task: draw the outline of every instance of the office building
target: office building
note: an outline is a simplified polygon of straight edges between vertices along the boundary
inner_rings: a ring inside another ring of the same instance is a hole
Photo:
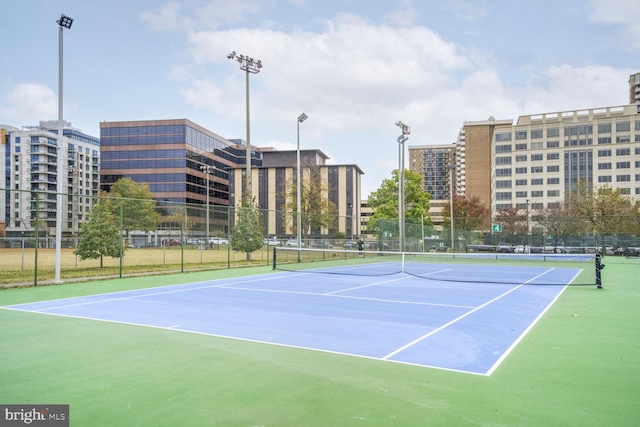
[[[311,229],[311,235],[318,237],[331,237],[337,232],[343,232],[348,238],[360,236],[361,232],[360,218],[361,182],[362,171],[356,164],[340,165],[327,165],[328,156],[318,149],[300,150],[302,183],[314,168],[327,199],[335,205],[338,219],[333,229]],[[262,165],[252,168],[252,193],[259,208],[270,213],[264,219],[265,234],[279,236],[295,236],[294,230],[286,224],[283,216],[279,214],[290,201],[286,189],[287,185],[295,184],[296,176],[297,150],[277,151],[263,151],[262,153]],[[243,193],[241,185],[245,171],[240,165],[231,170],[230,179],[230,198],[232,206],[241,203]]]
[[[229,206],[229,171],[233,168],[246,165],[246,146],[242,140],[228,140],[201,126],[186,119],[107,122],[100,123],[101,177],[101,188],[107,192],[119,178],[127,177],[140,184],[148,184],[154,199],[162,205],[182,204],[206,206],[208,193],[208,202],[212,205]],[[194,209],[188,213],[190,219],[198,223],[196,228],[204,230],[205,214],[203,209]],[[227,231],[228,223],[226,215],[215,215],[210,230]],[[261,153],[254,147],[251,160],[253,166],[261,166]]]
[[[54,121],[41,121],[38,126],[27,126],[19,128],[8,125],[0,125],[2,129],[2,141],[5,157],[5,191],[1,196],[4,236],[13,238],[34,236],[37,226],[40,237],[45,237],[47,242],[52,242],[48,237],[55,236],[56,213],[62,215],[62,237],[77,236],[79,225],[90,211],[92,206],[91,196],[98,194],[100,160],[99,139],[71,126],[69,122],[63,122],[63,137],[61,142],[58,138],[58,120]],[[57,206],[57,181],[61,173],[65,194],[62,206]]]

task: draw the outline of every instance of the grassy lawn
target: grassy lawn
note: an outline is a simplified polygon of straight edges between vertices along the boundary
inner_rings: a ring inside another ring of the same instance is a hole
[[[0,402],[5,404],[46,403],[71,404],[71,426],[390,426],[635,426],[640,415],[637,399],[640,393],[640,265],[638,259],[605,258],[604,288],[570,286],[492,375],[487,377],[332,354],[143,327],[4,310],[0,310],[2,357],[0,368]],[[269,273],[269,266],[233,269],[0,290],[0,306],[11,304],[244,275]]]

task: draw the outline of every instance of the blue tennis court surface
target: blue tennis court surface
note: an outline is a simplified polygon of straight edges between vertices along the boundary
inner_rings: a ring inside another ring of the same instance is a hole
[[[573,269],[553,269],[545,270],[512,267],[498,274],[519,274],[520,284],[493,284],[428,280],[403,273],[377,277],[353,276],[284,272],[240,278],[228,279],[9,306],[4,309],[17,310],[121,323],[260,342],[485,375],[490,375],[562,292],[565,286],[531,286],[526,284],[545,274],[565,274],[569,279],[579,273]]]

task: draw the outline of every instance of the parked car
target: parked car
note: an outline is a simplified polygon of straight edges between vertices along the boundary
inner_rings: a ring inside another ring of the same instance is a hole
[[[228,239],[219,237],[212,237],[211,239],[210,237],[209,243],[213,245],[228,245]]]
[[[282,242],[281,242],[274,237],[275,238],[272,238],[264,239],[264,244],[270,246],[281,246],[282,244]]]
[[[186,243],[188,245],[198,245],[202,243],[202,241],[201,239],[197,239],[191,238],[192,239],[188,239]]]
[[[316,241],[311,244],[311,247],[316,248],[333,248],[333,245],[329,243],[322,241]]]
[[[298,245],[297,239],[290,239],[286,242],[286,246],[293,247],[297,247]],[[304,247],[305,246],[304,242],[300,242],[300,247]]]
[[[344,243],[344,247],[345,249],[352,248],[357,248],[357,244],[358,245],[356,241],[347,241]]]
[[[181,244],[180,240],[174,239],[167,239],[163,241],[163,244],[166,246],[178,246]]]

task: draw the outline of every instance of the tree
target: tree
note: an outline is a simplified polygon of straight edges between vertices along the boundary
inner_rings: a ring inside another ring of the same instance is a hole
[[[313,165],[301,168],[300,203],[301,235],[308,235],[314,230],[328,229],[333,230],[337,228],[337,209],[334,203],[330,201],[328,196],[329,192],[327,187],[321,179],[321,167]],[[297,185],[296,178],[292,178],[287,181],[284,191],[280,196],[284,202],[283,221],[288,232],[292,234],[297,234]]]
[[[93,208],[88,220],[83,223],[81,229],[81,237],[78,242],[78,245],[74,253],[79,256],[81,260],[88,259],[96,259],[100,258],[100,267],[103,268],[103,257],[108,256],[114,258],[119,258],[124,248],[121,238],[119,223],[119,219],[112,214],[109,210],[108,202],[107,204],[104,199]]]
[[[380,225],[386,220],[394,219],[397,221],[399,217],[398,206],[399,208],[399,185],[398,170],[392,171],[392,179],[384,179],[379,189],[371,193],[368,198],[369,206],[375,211],[367,224],[367,231],[372,234],[376,234],[380,233],[381,229]],[[421,188],[422,176],[415,172],[410,170],[405,170],[404,174],[405,178],[405,219],[409,222],[424,221],[424,225],[432,225],[431,219],[428,215],[430,195]]]
[[[506,239],[508,237],[511,244],[517,243],[514,240],[516,235],[528,235],[527,211],[514,207],[503,209],[497,213],[495,218],[496,222],[502,225],[502,231],[501,235]],[[529,243],[525,239],[524,243]]]
[[[587,184],[582,181],[577,185],[575,190],[568,194],[567,204],[573,217],[585,224],[587,231],[600,236],[626,234],[634,234],[638,232],[638,206],[632,196],[622,195],[619,188],[613,189],[607,184],[593,191]]]
[[[261,248],[263,244],[262,216],[258,208],[255,203],[255,198],[250,198],[249,194],[244,196],[240,206],[237,208],[236,217],[236,224],[230,239],[231,248],[235,251],[242,252],[246,252],[247,256],[247,260],[251,260],[251,253]]]
[[[490,211],[481,201],[476,195],[469,198],[465,196],[454,195],[453,200],[453,221],[454,229],[461,232],[466,242],[472,232],[488,228],[490,224]],[[451,209],[450,204],[446,204],[443,210],[444,222],[444,227],[450,229],[451,225]]]
[[[120,206],[122,203],[123,221],[123,229],[128,237],[131,230],[139,230],[147,232],[156,229],[158,224],[159,215],[156,209],[156,203],[152,198],[152,194],[147,184],[138,184],[130,178],[120,178],[112,187],[107,195],[111,197],[108,204],[111,213],[117,217],[120,215]]]
[[[577,233],[579,227],[576,220],[571,214],[570,210],[565,203],[557,203],[559,204],[552,205],[544,209],[539,210],[540,218],[539,224],[546,232],[548,234],[553,236],[553,245],[558,246],[562,245],[569,235]]]

